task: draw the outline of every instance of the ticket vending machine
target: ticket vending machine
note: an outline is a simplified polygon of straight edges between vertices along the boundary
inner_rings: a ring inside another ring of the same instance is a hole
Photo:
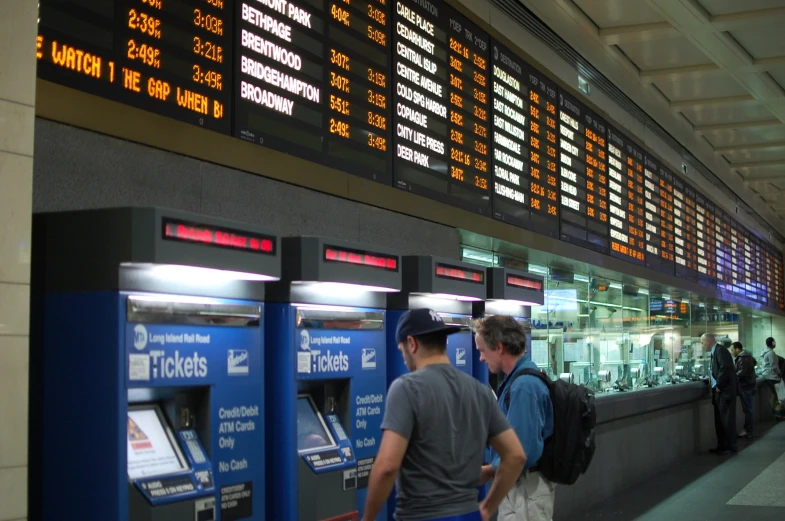
[[[500,267],[486,267],[487,289],[486,299],[481,302],[474,302],[473,307],[474,316],[478,318],[491,315],[509,315],[524,324],[527,332],[527,347],[534,362],[542,369],[546,371],[552,365],[549,355],[548,342],[539,342],[533,346],[530,323],[531,313],[531,306],[541,306],[544,302],[544,278],[540,276],[523,271]],[[489,375],[487,366],[479,362],[479,351],[474,348],[475,364],[475,375],[479,380],[489,382],[495,391],[501,382],[502,375]]]
[[[249,225],[184,212],[155,208],[118,208],[34,215],[33,232],[31,355],[30,520],[205,521],[265,520],[264,402],[263,381],[263,318],[264,282],[280,277],[279,245],[276,236]]]
[[[472,317],[472,303],[482,301],[486,294],[486,279],[485,268],[456,260],[431,256],[404,256],[402,260],[403,270],[403,292],[388,296],[389,319],[391,326],[388,330],[387,349],[387,384],[390,385],[394,379],[408,371],[397,347],[395,336],[395,326],[403,313],[408,309],[429,308],[438,313],[446,324],[461,326],[466,330],[449,336],[447,346],[448,356],[455,367],[468,374],[473,375],[473,337],[470,330]],[[484,382],[488,382],[487,375]]]
[[[268,287],[266,313],[267,372],[268,477],[269,493],[276,500],[268,502],[267,520],[280,521],[327,521],[358,520],[364,507],[369,477],[381,440],[381,425],[386,394],[385,334],[387,326],[385,306],[386,293],[399,291],[401,287],[400,257],[395,254],[347,242],[315,237],[289,237],[282,240],[283,273],[281,281]]]

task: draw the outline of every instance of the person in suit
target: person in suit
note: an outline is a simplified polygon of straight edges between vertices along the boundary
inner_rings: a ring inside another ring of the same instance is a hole
[[[714,412],[715,428],[717,439],[717,447],[709,452],[721,455],[737,452],[736,411],[736,399],[738,392],[738,384],[735,366],[728,348],[718,343],[714,335],[710,333],[706,333],[701,336],[701,346],[705,352],[710,352],[711,363],[710,368],[710,378],[712,401]]]

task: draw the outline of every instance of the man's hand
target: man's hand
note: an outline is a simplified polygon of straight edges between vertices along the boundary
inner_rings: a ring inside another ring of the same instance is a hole
[[[485,504],[486,503],[481,503],[479,506],[479,510],[481,517],[482,521],[489,521],[492,515],[492,513]]]
[[[480,485],[484,485],[490,480],[492,479],[495,473],[495,470],[492,465],[483,465],[481,468],[481,472]]]

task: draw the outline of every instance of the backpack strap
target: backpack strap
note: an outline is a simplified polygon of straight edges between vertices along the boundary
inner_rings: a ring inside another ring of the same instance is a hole
[[[504,400],[505,410],[509,411],[510,400],[512,385],[517,378],[523,375],[530,375],[535,376],[545,383],[546,387],[550,388],[549,386],[551,382],[547,375],[540,370],[539,369],[523,368],[512,374],[508,383],[507,393]]]

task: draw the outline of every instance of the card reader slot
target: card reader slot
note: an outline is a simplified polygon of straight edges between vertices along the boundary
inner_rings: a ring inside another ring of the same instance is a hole
[[[261,306],[255,305],[181,302],[169,301],[141,295],[133,295],[128,297],[127,318],[130,323],[201,325],[232,327],[240,327],[255,326],[259,324],[261,313]]]
[[[370,311],[340,310],[318,307],[311,307],[307,306],[297,307],[297,323],[299,328],[318,329],[353,330],[384,330],[384,311]]]

